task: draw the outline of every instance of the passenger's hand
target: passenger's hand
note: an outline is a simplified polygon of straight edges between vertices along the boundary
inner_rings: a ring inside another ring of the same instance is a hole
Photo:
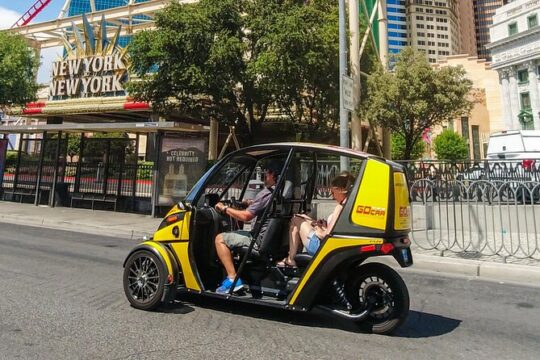
[[[309,221],[313,220],[307,215],[302,213],[296,213],[298,214],[294,214],[294,216],[300,217],[308,221]]]
[[[320,220],[314,220],[311,222],[311,226],[315,228],[316,227],[322,228],[323,229],[327,227],[327,223],[326,220],[322,219],[318,219]]]

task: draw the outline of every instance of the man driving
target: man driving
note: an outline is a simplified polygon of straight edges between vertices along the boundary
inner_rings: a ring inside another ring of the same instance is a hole
[[[253,229],[258,217],[261,216],[272,198],[272,193],[281,169],[279,164],[272,162],[265,167],[264,174],[264,180],[265,186],[248,205],[247,209],[235,209],[219,201],[215,206],[217,211],[236,220],[244,222],[250,221]],[[218,234],[215,239],[215,245],[217,254],[225,269],[227,276],[216,290],[217,293],[228,294],[233,284],[236,274],[231,249],[244,246],[249,246],[252,239],[251,232],[246,230],[237,230]],[[243,281],[239,278],[235,286],[233,291],[237,291],[243,288]]]

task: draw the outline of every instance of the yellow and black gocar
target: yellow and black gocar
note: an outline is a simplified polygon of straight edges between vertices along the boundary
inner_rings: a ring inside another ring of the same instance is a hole
[[[413,262],[408,235],[410,230],[409,199],[405,172],[401,165],[368,154],[334,146],[300,143],[279,143],[248,147],[229,154],[204,174],[185,198],[170,210],[151,239],[143,242],[134,248],[125,259],[123,282],[125,293],[132,306],[145,310],[154,309],[162,303],[173,301],[179,293],[187,292],[233,301],[247,302],[296,311],[308,311],[317,308],[363,325],[369,331],[381,334],[391,333],[405,320],[409,309],[409,295],[405,284],[397,272],[382,263],[366,259],[381,256],[392,256],[401,267],[409,267]],[[243,278],[245,290],[237,293],[219,294],[215,291],[224,277],[224,271],[216,255],[213,239],[221,232],[248,228],[248,226],[217,212],[213,206],[220,201],[235,206],[243,201],[254,197],[263,186],[261,171],[269,161],[281,164],[280,175],[273,189],[271,201],[251,229],[251,245],[232,249],[238,278]],[[295,259],[298,267],[278,267],[275,263],[288,255],[289,223],[296,213],[310,214],[312,218],[325,218],[337,204],[331,198],[329,190],[331,179],[345,169],[349,170],[356,179],[333,230],[324,238],[315,254],[298,253]]]

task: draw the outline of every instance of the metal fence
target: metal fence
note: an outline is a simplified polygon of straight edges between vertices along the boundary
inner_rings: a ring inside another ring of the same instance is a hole
[[[57,173],[57,186],[65,186],[68,193],[89,193],[130,197],[147,198],[151,197],[153,166],[137,164],[107,164],[97,163],[91,164],[70,162],[72,163],[60,164]],[[36,189],[38,176],[39,160],[22,160],[18,163],[13,160],[7,160],[2,186],[5,189]],[[56,162],[50,161],[43,161],[40,188],[42,190],[51,188],[53,181]]]
[[[465,257],[498,256],[504,260],[508,258],[540,260],[540,241],[538,233],[540,226],[540,182],[508,180],[462,180],[420,179],[412,182],[410,187],[412,223],[411,237],[414,244],[423,249],[455,252]]]
[[[436,179],[448,181],[455,180],[478,180],[501,181],[533,181],[540,182],[540,159],[512,160],[500,159],[502,160],[491,160],[486,160],[452,161],[454,162],[433,160],[417,161],[399,161],[397,162],[405,166],[410,184],[415,180],[426,179]]]

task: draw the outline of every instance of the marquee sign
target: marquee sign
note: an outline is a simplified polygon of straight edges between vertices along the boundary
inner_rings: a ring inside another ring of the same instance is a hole
[[[124,84],[128,78],[127,69],[129,65],[126,48],[121,48],[117,44],[121,27],[117,27],[115,35],[110,41],[107,37],[106,23],[103,17],[98,28],[94,29],[83,14],[83,31],[73,24],[73,35],[71,41],[67,36],[64,40],[65,57],[53,63],[52,72],[52,79],[49,89],[49,96],[54,100],[60,99],[101,96],[111,94],[124,93]]]

